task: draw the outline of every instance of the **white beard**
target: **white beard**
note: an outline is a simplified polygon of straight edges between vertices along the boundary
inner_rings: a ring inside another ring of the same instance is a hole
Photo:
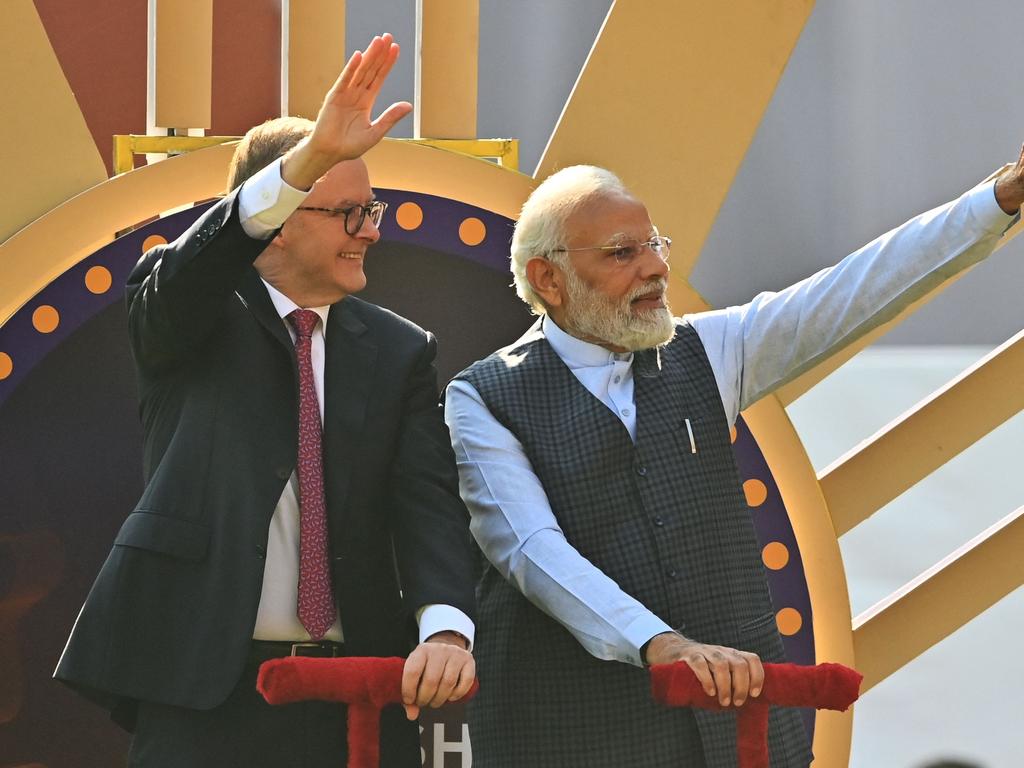
[[[582,339],[634,351],[657,347],[670,341],[674,335],[674,325],[671,313],[667,306],[637,313],[633,311],[631,303],[636,298],[649,292],[654,288],[666,290],[667,282],[664,278],[656,278],[639,287],[622,299],[617,301],[606,296],[588,286],[570,267],[564,270],[566,277],[566,289],[569,301],[566,310],[566,330]]]

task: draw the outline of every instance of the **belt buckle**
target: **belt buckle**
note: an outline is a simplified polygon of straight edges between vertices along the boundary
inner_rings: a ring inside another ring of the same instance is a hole
[[[299,649],[306,648],[315,648],[320,649],[324,647],[321,644],[316,642],[296,642],[298,643],[291,643],[290,656],[300,656],[305,654],[299,653]]]

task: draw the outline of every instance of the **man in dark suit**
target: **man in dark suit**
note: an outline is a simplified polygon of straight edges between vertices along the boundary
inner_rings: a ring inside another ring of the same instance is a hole
[[[399,51],[386,34],[352,57],[326,98],[315,124],[295,119],[275,120],[248,133],[232,162],[231,192],[176,241],[146,253],[130,276],[127,289],[130,335],[138,375],[145,436],[146,491],[120,530],[72,632],[55,676],[105,704],[135,732],[128,764],[135,766],[337,766],[345,760],[345,711],[342,705],[314,703],[269,708],[254,690],[259,663],[286,654],[408,656],[402,685],[406,713],[386,711],[382,719],[382,766],[419,766],[417,711],[463,697],[476,677],[471,654],[474,558],[447,435],[437,404],[434,337],[401,317],[350,296],[365,286],[362,258],[375,240],[384,205],[374,200],[362,155],[412,108],[398,102],[371,123],[373,102]]]

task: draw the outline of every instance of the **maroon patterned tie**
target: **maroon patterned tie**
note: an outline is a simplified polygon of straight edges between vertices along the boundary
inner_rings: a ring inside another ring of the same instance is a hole
[[[300,523],[300,542],[297,616],[313,640],[320,640],[334,622],[336,615],[330,576],[325,496],[324,489],[322,447],[322,426],[311,361],[311,335],[321,317],[312,310],[297,309],[287,316],[297,335],[295,346],[299,376],[299,425],[297,470],[299,479]]]

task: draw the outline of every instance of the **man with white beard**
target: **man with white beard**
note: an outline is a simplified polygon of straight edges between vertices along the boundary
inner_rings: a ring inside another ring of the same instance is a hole
[[[1024,150],[1017,165],[998,177],[882,236],[837,264],[779,293],[763,293],[746,305],[673,319],[665,300],[671,240],[656,229],[644,205],[609,171],[589,166],[565,168],[540,184],[524,205],[512,242],[511,257],[516,291],[541,318],[521,339],[461,372],[446,390],[446,414],[474,536],[489,561],[478,589],[479,617],[475,650],[482,687],[469,713],[475,768],[734,766],[736,757],[734,717],[657,706],[644,666],[682,661],[693,669],[708,695],[735,707],[760,694],[764,662],[784,661],[784,652],[730,442],[730,429],[740,411],[883,322],[957,272],[988,256],[1024,201]],[[797,710],[772,710],[768,737],[773,768],[807,766],[812,757]]]

